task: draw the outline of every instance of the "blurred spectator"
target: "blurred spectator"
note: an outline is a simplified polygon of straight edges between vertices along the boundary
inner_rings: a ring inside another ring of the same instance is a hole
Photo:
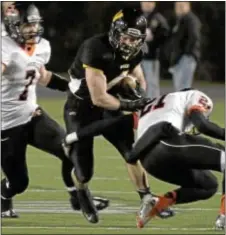
[[[68,1],[64,2],[60,1],[56,2],[50,1],[35,1],[35,4],[39,7],[44,20],[43,25],[45,29],[44,38],[48,39],[51,43],[52,49],[52,53],[51,60],[49,64],[49,68],[58,72],[65,72],[70,64],[73,56],[76,52],[82,41],[94,34],[103,32],[109,29],[109,22],[111,22],[111,16],[120,9],[127,6],[139,7],[140,2],[122,1],[120,2],[116,1],[94,2],[88,1],[84,2],[80,1]],[[192,2],[192,9],[202,22],[202,55],[195,78],[203,79],[224,81],[225,75],[225,2],[214,1],[210,2],[200,1],[198,2]],[[170,54],[171,48],[177,44],[175,42],[169,46],[170,50],[166,50],[158,49],[161,53],[161,72],[164,78],[168,77],[169,62],[171,61],[171,67],[176,64],[173,59],[174,55]],[[172,14],[175,15],[172,9],[175,3],[170,1],[158,1],[157,5],[158,11],[162,12],[167,19],[170,25],[175,25],[175,21],[170,21]],[[3,36],[5,34],[4,25],[2,25]],[[30,3],[26,1],[19,1],[18,3]],[[11,2],[1,2],[1,4],[8,4]],[[171,44],[170,39],[168,44]],[[1,16],[3,20],[3,13]],[[167,41],[166,48],[168,48]],[[62,64],[62,57],[64,62]]]
[[[197,16],[191,11],[191,7],[190,2],[175,2],[175,12],[177,19],[176,25],[173,27],[172,34],[170,41],[170,46],[168,47],[170,50],[170,67],[169,72],[172,73],[174,85],[175,90],[179,90],[193,86],[192,85],[194,75],[200,56],[201,24]]]
[[[5,26],[3,22],[4,16],[6,15],[13,14],[17,14],[18,12],[15,7],[15,2],[13,1],[10,1],[6,2],[2,2],[2,14],[1,18],[2,16],[1,30],[1,34],[2,36],[6,36],[7,34],[6,29],[5,31]]]
[[[146,42],[146,48],[143,61],[142,62],[142,66],[143,70],[147,83],[147,95],[152,98],[160,95],[160,89],[159,85],[160,75],[159,50],[160,47],[163,43],[167,37],[169,32],[169,28],[166,20],[156,9],[156,2],[149,1],[147,2],[141,2],[141,8],[147,20],[148,24]]]

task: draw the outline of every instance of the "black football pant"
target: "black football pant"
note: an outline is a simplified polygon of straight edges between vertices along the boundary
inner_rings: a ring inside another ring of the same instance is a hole
[[[177,203],[187,203],[207,199],[214,195],[217,191],[218,185],[216,178],[211,172],[210,170],[221,172],[221,161],[222,153],[224,156],[224,151],[218,145],[203,137],[184,134],[167,138],[161,141],[148,151],[147,151],[145,155],[141,160],[143,166],[149,174],[163,181],[181,186],[176,190],[177,196]]]
[[[62,171],[63,179],[66,185],[70,187],[74,185],[71,177],[71,170],[73,169],[73,165],[69,159],[65,155],[63,151],[61,143],[63,138],[65,137],[65,132],[61,126],[56,122],[52,119],[41,109],[41,115],[39,116],[33,117],[31,121],[23,125],[18,126],[7,130],[1,131],[2,140],[1,143],[2,169],[7,179],[8,184],[4,178],[1,184],[2,196],[5,198],[10,198],[17,194],[22,193],[27,187],[29,183],[28,171],[27,167],[26,158],[26,149],[28,144],[39,149],[56,156],[63,161],[62,167]]]
[[[96,121],[100,120],[104,120],[110,118],[120,116],[122,112],[114,111],[106,111],[97,107],[93,106],[87,101],[81,101],[77,99],[72,95],[69,94],[68,99],[65,105],[64,113],[64,117],[68,134],[75,131],[79,133],[84,127],[88,126]],[[72,144],[72,148],[70,154],[70,159],[73,163],[75,168],[75,174],[78,181],[82,183],[86,183],[89,182],[93,175],[93,167],[94,163],[93,146],[94,136],[87,136],[87,137],[79,141]],[[102,134],[111,144],[113,144],[120,153],[124,158],[128,157],[132,148],[134,141],[133,122],[132,118],[127,122],[115,122],[115,124],[103,131]]]

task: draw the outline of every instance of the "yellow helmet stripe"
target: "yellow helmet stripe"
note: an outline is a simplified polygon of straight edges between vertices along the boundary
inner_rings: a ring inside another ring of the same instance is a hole
[[[119,13],[118,11],[113,18],[113,22],[114,22],[119,19],[123,17],[123,13],[120,9]]]

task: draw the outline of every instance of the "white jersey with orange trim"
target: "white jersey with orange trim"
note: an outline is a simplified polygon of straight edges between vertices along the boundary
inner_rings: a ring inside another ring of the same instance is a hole
[[[2,21],[1,26],[1,34],[2,38],[3,36],[7,36],[7,34],[4,23]]]
[[[193,127],[193,125],[189,119],[188,115],[191,110],[201,110],[206,117],[208,117],[212,111],[213,107],[213,103],[211,99],[204,93],[197,90],[189,90],[187,91],[183,91],[170,93],[155,99],[151,101],[146,106],[141,112],[137,130],[137,138],[139,139],[145,132],[149,127],[160,122],[166,121],[170,123],[181,132],[189,132]]]
[[[2,62],[5,66],[5,70],[2,76],[1,87],[1,104],[2,122],[1,129],[4,130],[17,126],[24,124],[31,120],[32,114],[38,106],[36,100],[36,85],[40,77],[40,73],[39,72],[41,67],[48,63],[51,54],[51,50],[49,42],[45,39],[41,39],[39,43],[29,47],[27,46],[26,50],[21,47],[12,39],[8,36],[4,36],[2,39]]]

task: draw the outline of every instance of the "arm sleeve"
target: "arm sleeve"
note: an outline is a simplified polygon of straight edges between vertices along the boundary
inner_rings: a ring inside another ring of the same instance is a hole
[[[217,125],[211,122],[207,119],[205,117],[201,111],[197,110],[193,110],[190,114],[190,118],[195,127],[197,128],[199,132],[208,136],[222,140],[225,140],[225,129],[220,127]]]
[[[194,91],[189,100],[187,107],[187,115],[188,113],[190,119],[193,124],[198,130],[201,133],[217,139],[224,140],[225,136],[224,135],[225,131],[224,129],[209,121],[208,118],[213,109],[213,105],[212,101],[208,96],[203,93],[198,91]]]
[[[103,71],[104,67],[104,62],[102,57],[104,52],[103,53],[103,48],[100,42],[96,40],[92,39],[94,40],[90,40],[86,41],[81,52],[81,61],[83,65],[83,68],[91,67],[91,68]]]

